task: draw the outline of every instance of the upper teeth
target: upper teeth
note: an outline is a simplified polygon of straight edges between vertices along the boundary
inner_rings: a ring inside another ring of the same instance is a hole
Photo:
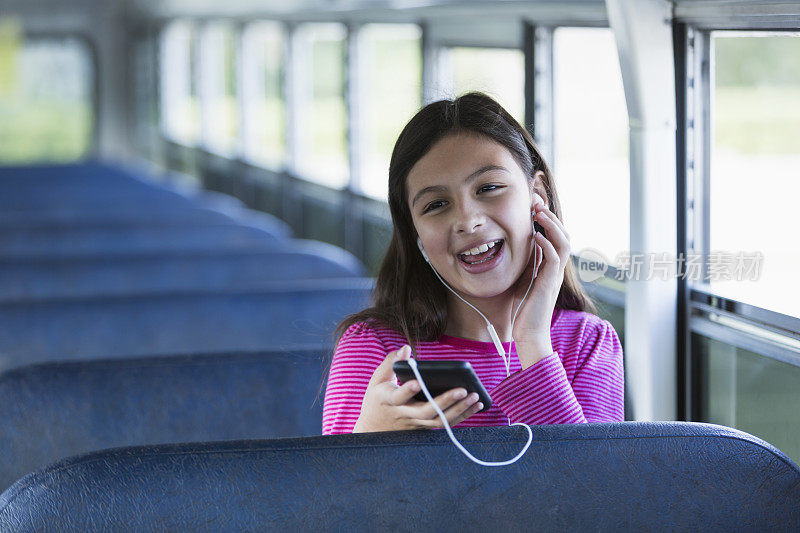
[[[477,255],[485,252],[501,241],[499,240],[494,241],[480,245],[462,253],[461,255]]]

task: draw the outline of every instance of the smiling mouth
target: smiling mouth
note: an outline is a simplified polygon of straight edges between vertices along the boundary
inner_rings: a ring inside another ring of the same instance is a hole
[[[477,253],[458,254],[459,260],[470,265],[477,265],[490,260],[498,254],[504,244],[504,240],[501,239],[493,242],[493,246],[487,249],[486,251]]]

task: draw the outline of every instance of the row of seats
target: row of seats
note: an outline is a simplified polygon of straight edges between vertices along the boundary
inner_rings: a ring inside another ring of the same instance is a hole
[[[247,209],[234,198],[152,180],[141,171],[100,163],[83,164],[0,169],[0,344],[0,412],[4,422],[0,431],[0,488],[4,489],[22,476],[60,458],[109,447],[191,441],[319,435],[322,412],[317,397],[323,383],[323,369],[331,352],[335,325],[346,315],[366,306],[373,285],[361,263],[346,251],[325,243],[295,239],[284,221]]]
[[[303,350],[260,351],[221,354],[90,360],[45,363],[17,368],[0,374],[0,441],[3,451],[0,455],[0,486],[4,489],[29,472],[65,457],[94,450],[130,445],[237,439],[260,439],[319,435],[321,428],[321,389],[327,358],[317,347]]]
[[[713,425],[682,423],[593,424],[534,427],[534,442],[522,460],[507,468],[485,468],[471,463],[453,447],[444,432],[404,432],[320,437],[322,392],[336,324],[343,316],[366,306],[373,284],[358,261],[343,250],[321,243],[294,239],[284,222],[249,210],[230,197],[153,182],[140,171],[98,163],[75,165],[0,169],[0,440],[0,530],[30,531],[323,529],[482,530],[502,524],[514,530],[543,529],[795,529],[800,527],[800,470],[776,448],[742,432]],[[499,460],[514,456],[525,442],[525,430],[510,427],[455,430],[462,442],[482,459]]]

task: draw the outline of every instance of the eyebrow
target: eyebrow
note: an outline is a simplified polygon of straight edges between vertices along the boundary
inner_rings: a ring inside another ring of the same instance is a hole
[[[482,167],[465,178],[463,182],[468,183],[484,173],[494,170],[498,170],[508,172],[508,171],[505,167],[498,165],[492,164]],[[441,192],[447,189],[442,185],[435,185],[433,186],[425,187],[415,195],[412,201],[412,209],[416,203],[424,194],[432,192]]]

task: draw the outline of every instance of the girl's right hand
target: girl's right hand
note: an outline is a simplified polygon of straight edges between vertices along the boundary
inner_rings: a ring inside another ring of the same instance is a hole
[[[413,398],[420,390],[419,383],[415,380],[408,381],[401,386],[397,386],[393,366],[394,362],[409,359],[411,355],[411,348],[406,345],[399,350],[390,352],[374,372],[366,390],[359,416],[352,433],[398,430],[443,428],[443,424],[435,410],[427,401],[418,401]],[[433,399],[445,415],[450,426],[458,424],[483,408],[476,392],[468,395],[464,388],[455,388],[440,395]]]

